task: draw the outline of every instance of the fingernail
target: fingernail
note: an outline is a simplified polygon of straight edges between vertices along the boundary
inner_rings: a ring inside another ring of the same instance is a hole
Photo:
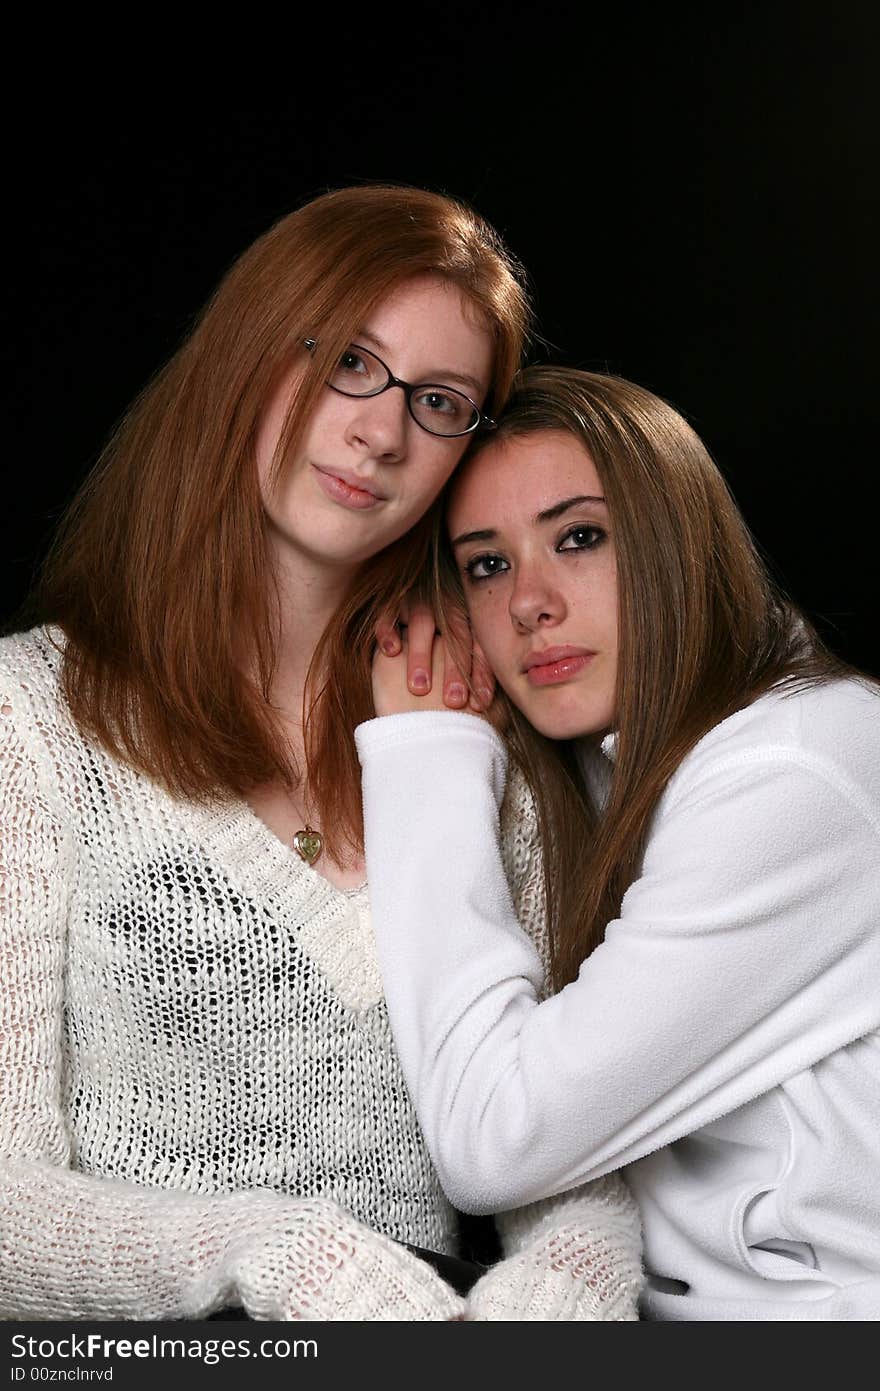
[[[477,698],[484,707],[488,707],[491,703],[492,699],[492,693],[486,688],[478,688],[476,692]]]
[[[386,638],[382,643],[382,651],[387,655],[395,655],[398,649],[395,641],[391,638]]]
[[[460,704],[464,703],[467,693],[463,685],[457,684],[453,684],[448,687],[446,694],[447,702],[456,704]]]
[[[426,692],[429,688],[429,681],[426,672],[422,670],[418,670],[413,673],[410,684],[413,691],[418,692]]]

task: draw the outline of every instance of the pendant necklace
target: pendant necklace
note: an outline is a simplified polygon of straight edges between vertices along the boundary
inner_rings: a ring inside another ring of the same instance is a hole
[[[310,865],[314,864],[322,852],[323,846],[323,839],[320,833],[316,831],[308,825],[296,832],[292,840],[292,846],[301,859]]]

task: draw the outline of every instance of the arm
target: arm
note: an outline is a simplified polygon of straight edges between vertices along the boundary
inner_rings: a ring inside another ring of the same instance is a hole
[[[494,1215],[504,1257],[476,1283],[468,1299],[468,1317],[478,1321],[637,1321],[637,1300],[643,1284],[641,1228],[637,1206],[621,1176],[614,1173],[557,1196]],[[517,919],[537,948],[547,980],[543,993],[549,993],[549,947],[544,886],[544,863],[533,796],[522,774],[512,769],[501,808],[501,855]]]
[[[62,1106],[62,1021],[68,887],[74,867],[62,817],[53,806],[53,768],[42,764],[47,755],[28,734],[24,697],[4,686],[0,672],[0,1165],[0,1318],[174,1319],[202,1317],[223,1305],[240,1304],[255,1318],[441,1319],[458,1316],[464,1304],[429,1267],[390,1239],[372,1232],[332,1202],[319,1198],[297,1200],[262,1191],[206,1196],[146,1187],[71,1171],[71,1145]]]
[[[403,714],[362,724],[357,735],[364,773],[367,860],[383,977],[401,1060],[435,1164],[452,1199],[464,1210],[491,1210],[534,1201],[614,1170],[704,1125],[878,1026],[880,999],[866,985],[880,970],[880,943],[874,926],[877,831],[855,793],[824,768],[782,750],[704,768],[657,815],[642,869],[600,946],[565,990],[542,1002],[540,957],[517,923],[499,854],[497,813],[507,773],[504,746],[486,722],[468,714]],[[406,825],[407,855],[399,855],[399,825]]]
[[[468,1317],[480,1321],[637,1321],[637,1301],[644,1282],[641,1259],[641,1229],[638,1208],[620,1174],[611,1174],[563,1194],[495,1216],[505,1256],[476,1283],[468,1298]]]
[[[465,1305],[429,1266],[384,1235],[372,1232],[331,1201],[320,1198],[289,1199],[267,1192],[246,1192],[208,1197],[133,1185],[77,1173],[31,1158],[0,1159],[0,1318],[159,1320],[201,1318],[224,1306],[242,1306],[253,1319],[266,1320],[437,1321],[458,1317]]]

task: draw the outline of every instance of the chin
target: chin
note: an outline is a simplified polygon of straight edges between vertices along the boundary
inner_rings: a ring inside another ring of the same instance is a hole
[[[576,722],[539,722],[533,719],[531,722],[538,731],[548,739],[556,741],[572,740],[589,736],[595,732],[592,726],[586,726],[582,723]]]
[[[606,711],[573,708],[555,710],[533,706],[531,709],[520,707],[531,724],[545,737],[554,740],[568,740],[591,736],[606,732],[610,724]]]

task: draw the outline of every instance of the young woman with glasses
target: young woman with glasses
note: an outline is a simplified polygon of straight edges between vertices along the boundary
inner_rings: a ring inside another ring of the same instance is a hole
[[[433,1172],[394,1054],[377,966],[365,881],[355,724],[372,713],[369,658],[374,625],[417,581],[429,552],[433,503],[473,436],[502,405],[520,357],[528,310],[518,273],[489,227],[449,198],[413,189],[363,186],[322,196],[277,224],[234,264],[184,345],[131,408],[66,518],[41,582],[38,624],[0,642],[0,1313],[9,1318],[183,1319],[238,1305],[254,1318],[446,1319],[466,1316],[464,1300],[407,1245],[450,1257],[458,1244],[456,1217]],[[513,1215],[503,1229],[512,1257],[492,1269],[467,1316],[632,1317],[640,1270],[637,1219],[624,1186],[604,1181],[551,1208]],[[508,853],[526,892],[531,853],[523,824],[512,817]],[[574,1248],[561,1291],[558,1263]],[[476,678],[451,668],[448,685]]]
[[[364,773],[367,867],[391,1024],[429,1147],[447,1192],[467,1212],[531,1202],[625,1168],[643,1215],[647,1277],[643,1316],[660,1320],[876,1319],[880,1313],[880,915],[880,690],[823,650],[808,622],[774,590],[724,482],[695,433],[669,405],[624,380],[560,369],[525,371],[496,433],[476,448],[451,485],[439,607],[460,601],[501,688],[504,741],[485,719],[412,696],[404,684],[405,657],[376,656],[373,693],[379,717],[357,730]],[[506,888],[497,812],[508,778],[525,772],[538,806],[545,857],[554,997],[542,1000],[543,969]]]

